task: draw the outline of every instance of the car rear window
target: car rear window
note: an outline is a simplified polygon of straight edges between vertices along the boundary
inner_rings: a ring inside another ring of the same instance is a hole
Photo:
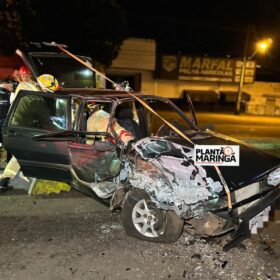
[[[46,56],[32,55],[32,60],[37,70],[39,75],[47,73],[53,75],[58,80],[61,87],[64,88],[93,88],[96,86],[95,81],[95,73],[76,61],[68,57],[60,56]]]

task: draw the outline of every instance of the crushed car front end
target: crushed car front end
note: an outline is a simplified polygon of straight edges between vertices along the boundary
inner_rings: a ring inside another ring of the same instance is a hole
[[[280,162],[278,158],[259,151],[240,141],[225,137],[219,134],[205,132],[193,137],[196,143],[223,144],[238,144],[241,150],[239,167],[221,167],[221,172],[229,187],[232,204],[230,208],[224,186],[213,166],[199,166],[194,163],[193,147],[179,138],[157,137],[148,137],[137,142],[134,146],[133,164],[128,166],[129,182],[133,188],[144,190],[151,198],[157,207],[165,211],[173,211],[185,221],[188,232],[205,236],[216,236],[231,232],[231,237],[224,249],[228,250],[247,237],[251,232],[255,233],[258,227],[262,227],[263,223],[268,220],[269,211],[273,203],[280,195],[279,183],[280,171],[279,166]]]

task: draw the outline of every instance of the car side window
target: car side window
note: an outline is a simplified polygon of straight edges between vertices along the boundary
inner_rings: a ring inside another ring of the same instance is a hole
[[[67,100],[62,98],[52,98],[47,96],[31,95],[24,95],[19,101],[12,117],[10,125],[16,127],[33,128],[54,131],[67,130],[67,123],[66,119],[67,113]]]

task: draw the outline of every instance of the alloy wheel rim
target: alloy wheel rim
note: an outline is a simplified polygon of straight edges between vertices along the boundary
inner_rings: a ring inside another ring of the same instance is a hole
[[[143,200],[138,201],[135,205],[132,212],[132,221],[137,231],[141,234],[147,237],[153,238],[158,237],[160,233],[156,226],[158,224],[159,220],[158,211],[154,210],[153,208],[148,206],[145,199],[141,199]]]

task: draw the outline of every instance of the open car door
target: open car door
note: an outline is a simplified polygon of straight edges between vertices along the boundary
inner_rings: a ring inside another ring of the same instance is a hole
[[[6,119],[3,129],[4,146],[8,152],[15,156],[19,163],[24,174],[31,177],[54,180],[71,181],[71,176],[69,167],[68,146],[68,141],[62,139],[51,141],[47,141],[43,139],[37,142],[36,137],[47,135],[52,132],[62,132],[71,129],[71,109],[69,96],[51,93],[51,94],[36,92],[21,91],[18,95]]]
[[[108,140],[113,138],[106,133],[102,137],[102,133],[91,133],[91,137],[95,135],[96,139],[93,144],[70,142],[68,146],[69,150],[69,155],[73,179],[77,181],[81,191],[88,192],[90,190],[100,197],[105,198],[111,194],[112,189],[115,189],[114,177],[118,175],[121,167],[120,152],[116,144]],[[87,191],[85,189],[85,187],[89,187]]]

